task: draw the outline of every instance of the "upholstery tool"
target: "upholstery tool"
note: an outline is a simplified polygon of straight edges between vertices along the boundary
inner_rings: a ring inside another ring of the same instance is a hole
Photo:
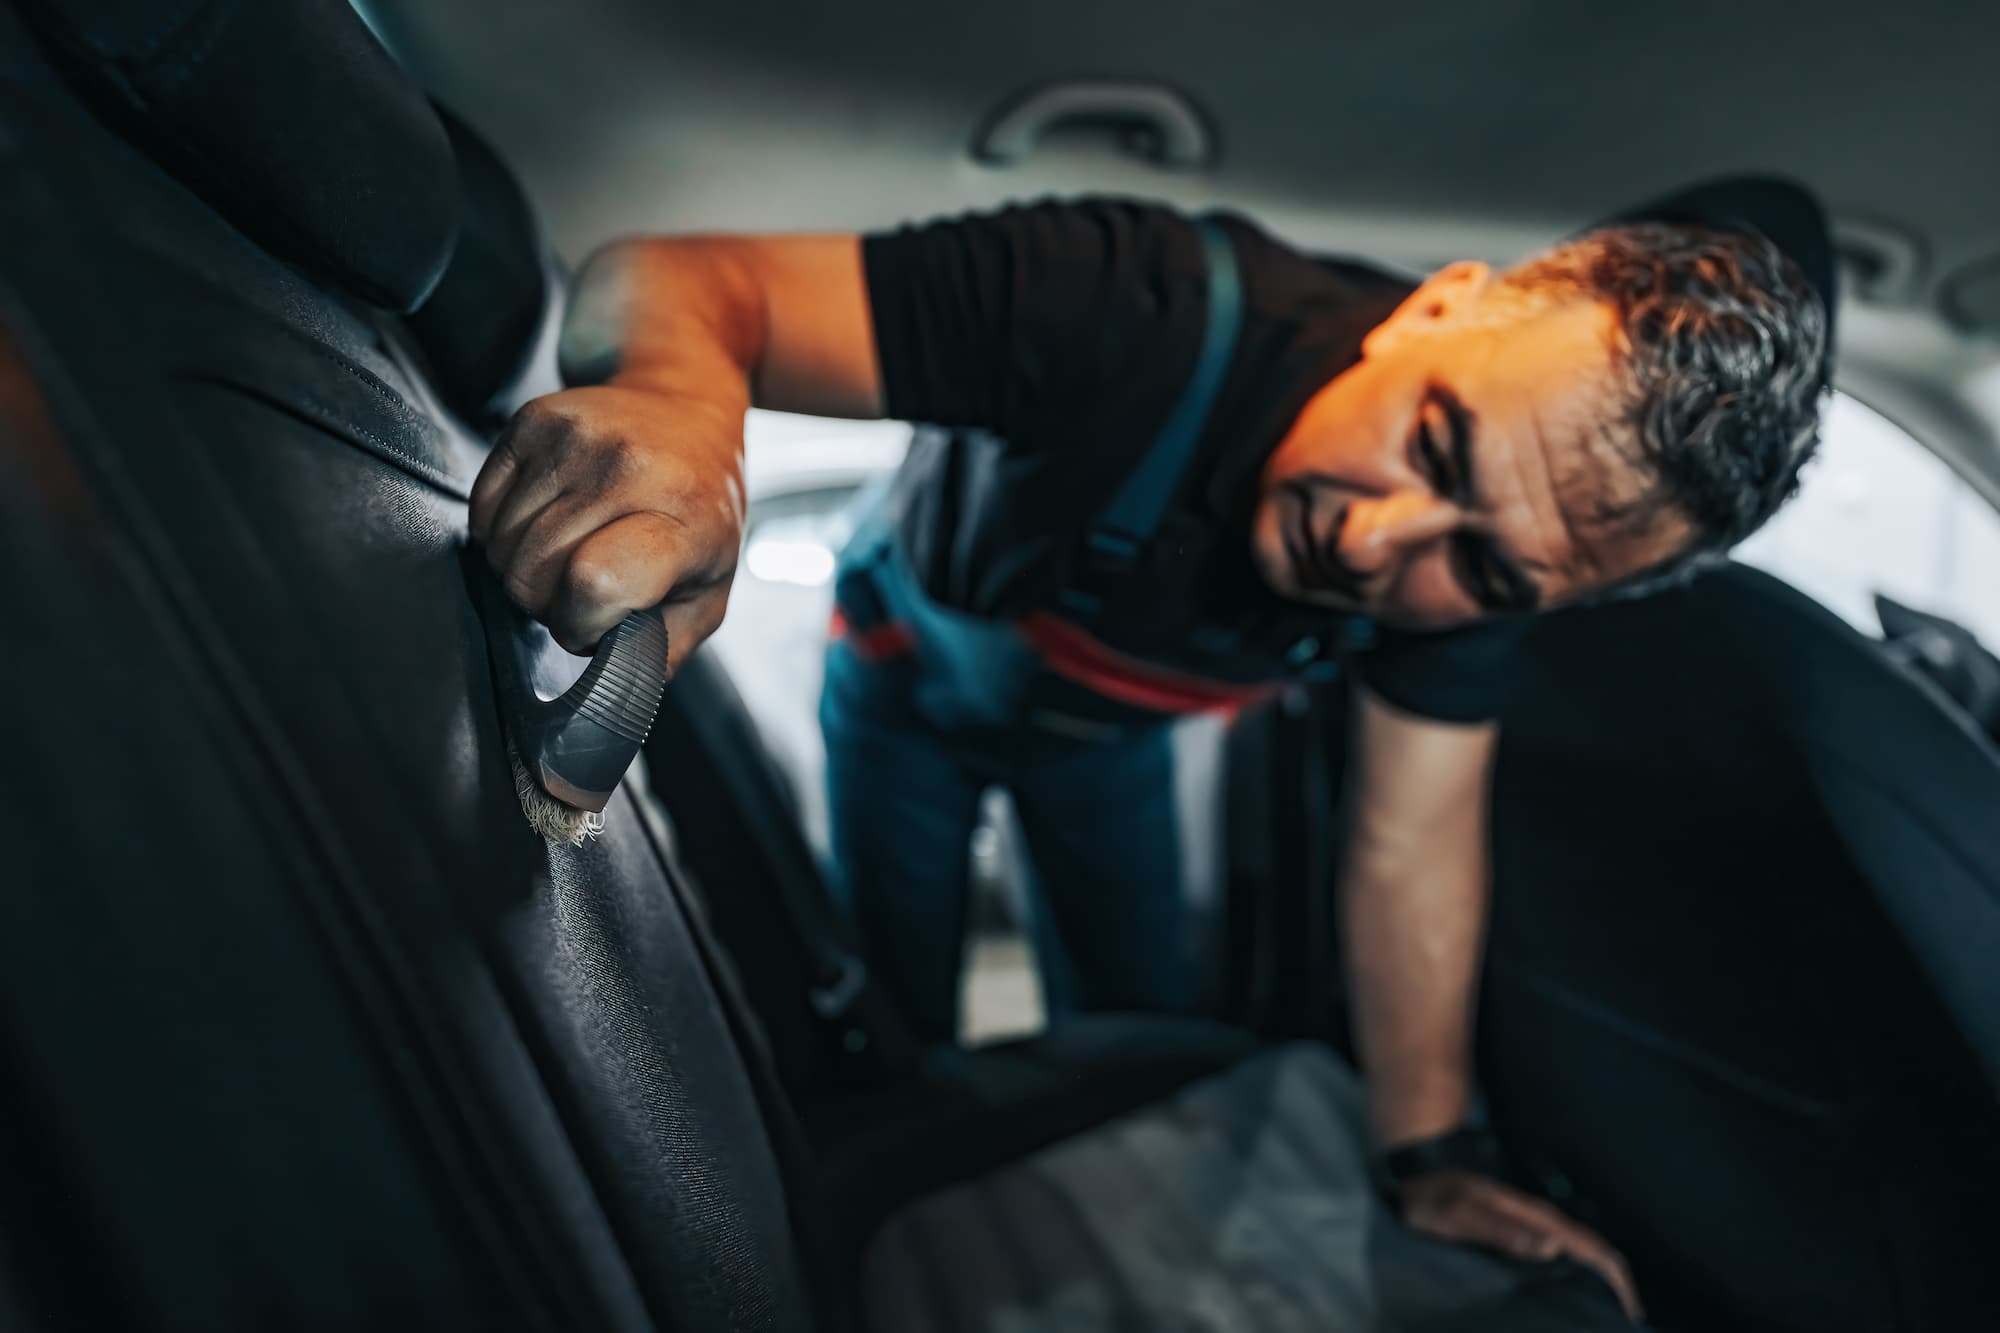
[[[603,636],[583,673],[557,694],[537,684],[547,658],[562,653],[545,630],[516,605],[483,559],[468,547],[462,552],[493,665],[497,695],[518,797],[530,825],[548,841],[576,845],[602,831],[604,806],[647,738],[667,683],[668,637],[660,609],[631,612]]]

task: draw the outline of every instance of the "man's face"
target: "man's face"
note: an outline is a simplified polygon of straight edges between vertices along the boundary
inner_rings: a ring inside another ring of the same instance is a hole
[[[1435,275],[1367,339],[1362,360],[1316,393],[1267,463],[1252,536],[1254,557],[1266,581],[1282,595],[1416,629],[1443,628],[1499,612],[1545,609],[1670,559],[1691,535],[1686,524],[1668,512],[1640,525],[1607,523],[1602,515],[1643,495],[1645,482],[1631,462],[1618,380],[1616,311],[1589,299],[1540,300],[1500,284],[1483,265],[1460,263]]]

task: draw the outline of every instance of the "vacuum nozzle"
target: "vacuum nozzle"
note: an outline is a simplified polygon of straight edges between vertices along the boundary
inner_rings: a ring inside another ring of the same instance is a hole
[[[478,589],[479,613],[493,661],[503,723],[516,761],[535,791],[516,781],[529,821],[548,838],[576,842],[601,828],[601,812],[648,736],[667,683],[669,637],[659,608],[631,613],[604,635],[583,674],[557,696],[546,698],[536,684],[537,662],[554,646],[546,631],[517,607],[483,560],[467,548],[468,577]],[[535,799],[539,793],[566,810],[550,810]]]

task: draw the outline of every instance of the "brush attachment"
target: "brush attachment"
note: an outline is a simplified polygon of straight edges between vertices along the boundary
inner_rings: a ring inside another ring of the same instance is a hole
[[[485,561],[467,549],[467,576],[474,586],[489,651],[516,790],[529,825],[550,842],[578,845],[603,829],[603,809],[646,739],[665,689],[669,658],[667,633],[660,608],[630,613],[604,635],[583,674],[558,695],[547,699],[536,686],[537,666],[544,654],[561,653],[545,630],[514,605]]]

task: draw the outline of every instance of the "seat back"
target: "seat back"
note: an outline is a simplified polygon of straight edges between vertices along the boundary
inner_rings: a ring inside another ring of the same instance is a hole
[[[86,505],[81,529],[109,572],[74,585],[101,631],[76,638],[81,668],[56,651],[69,622],[36,628],[13,672],[65,672],[58,688],[9,690],[4,708],[25,764],[12,796],[47,802],[46,827],[93,831],[72,858],[41,849],[7,885],[1,1056],[9,1064],[8,1141],[0,1222],[67,1262],[6,1267],[5,1300],[92,1316],[59,1326],[231,1329],[272,1327],[803,1328],[813,1324],[796,1242],[783,1104],[762,1069],[672,857],[672,838],[637,771],[610,805],[606,835],[581,849],[551,848],[529,832],[513,795],[482,633],[460,571],[467,491],[486,441],[445,403],[498,400],[501,357],[428,354],[392,311],[423,304],[458,234],[449,143],[426,103],[338,0],[212,0],[174,4],[36,0],[32,29],[0,7],[0,252],[7,255],[4,331],[55,426],[17,471]],[[26,506],[47,523],[66,513],[59,497]],[[457,383],[433,383],[428,366],[450,363]],[[36,700],[70,705],[56,728]]]
[[[2000,1178],[2000,762],[1963,718],[1838,619],[1768,576],[1740,567],[1655,599],[1551,616],[1529,637],[1504,725],[1494,793],[1495,892],[1480,1019],[1480,1068],[1493,1114],[1514,1151],[1629,1252],[1659,1327],[1713,1330],[1969,1330],[2000,1326],[2000,1297],[1983,1203]],[[1332,692],[1245,721],[1232,753],[1233,972],[1243,1016],[1270,1028],[1348,1041],[1324,891],[1337,867],[1348,700]]]
[[[1680,1305],[1700,1327],[1772,1330],[1979,1329],[2000,1319],[1985,1200],[2000,1181],[2000,763],[1960,719],[1841,621],[1770,577],[1741,567],[1659,599],[1550,619],[1533,638],[1506,726],[1496,787],[1497,884],[1482,1027],[1483,1067],[1496,1113],[1523,1151],[1559,1168],[1635,1258],[1661,1313]]]
[[[803,829],[792,792],[737,690],[713,653],[696,652],[683,663],[646,743],[655,789],[681,830],[680,854],[713,928],[731,959],[791,1100],[808,1119],[821,1100],[909,1076],[919,1058],[914,1039],[873,981],[859,947],[831,895]]]
[[[428,1134],[375,1028],[359,1013],[325,911],[338,887],[282,794],[258,779],[258,737],[235,720],[227,683],[197,663],[202,645],[161,620],[171,592],[69,446],[98,424],[83,412],[8,282],[0,279],[0,557],[15,574],[0,582],[0,741],[9,759],[0,816],[0,1257],[0,1327],[11,1329],[354,1329],[392,1316],[391,1326],[554,1328],[569,1294],[549,1289],[547,1267],[504,1262],[504,1248],[460,1221],[477,1194],[465,1176],[476,1148]]]

